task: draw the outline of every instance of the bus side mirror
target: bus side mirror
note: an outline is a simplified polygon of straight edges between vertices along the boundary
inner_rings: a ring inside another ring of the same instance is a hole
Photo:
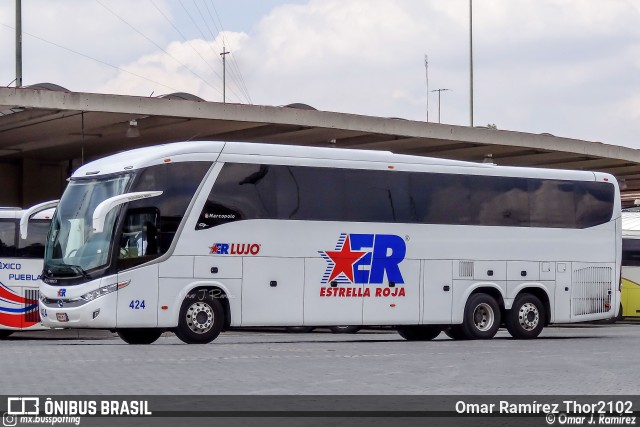
[[[54,200],[35,205],[26,210],[21,217],[19,226],[21,239],[26,239],[28,236],[28,224],[30,217],[38,213],[51,208],[57,207],[59,200]]]
[[[94,233],[101,233],[104,228],[104,224],[107,214],[115,207],[125,203],[148,198],[160,196],[163,192],[161,191],[144,191],[140,192],[128,193],[112,197],[105,200],[98,205],[94,211],[92,217],[92,227]]]

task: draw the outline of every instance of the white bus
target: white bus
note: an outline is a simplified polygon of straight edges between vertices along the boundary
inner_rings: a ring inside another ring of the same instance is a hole
[[[38,290],[43,265],[44,245],[53,213],[53,209],[40,210],[36,209],[23,210],[19,208],[0,208],[0,339],[6,338],[16,331],[46,329],[41,325],[38,307]],[[25,216],[29,216],[28,233],[25,240],[20,238],[20,221]]]
[[[504,167],[371,151],[260,144],[204,141],[175,143],[124,152],[84,165],[74,173],[56,211],[46,246],[40,308],[46,326],[113,329],[128,343],[152,343],[165,330],[172,330],[184,343],[212,342],[225,327],[279,326],[393,325],[408,340],[431,340],[444,330],[453,338],[490,339],[503,324],[514,338],[534,338],[548,323],[589,321],[614,317],[618,306],[621,246],[619,190],[615,178],[603,173]]]

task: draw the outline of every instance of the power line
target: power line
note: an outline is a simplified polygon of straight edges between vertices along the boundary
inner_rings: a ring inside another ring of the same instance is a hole
[[[116,13],[110,9],[99,0],[94,0],[109,12],[128,26],[137,33],[143,37],[176,62],[207,85],[219,93],[220,91],[203,78],[196,73],[187,66],[172,55],[132,25],[123,18]]]
[[[233,70],[238,73],[241,84],[251,104],[251,99],[247,88],[241,71],[234,56],[232,54],[231,61]],[[226,39],[222,22],[213,2],[213,0],[211,0],[211,5],[217,18],[220,25],[220,34],[222,34],[222,38],[224,43],[231,48],[230,43]],[[215,24],[215,20],[212,15],[210,11],[206,0],[202,0],[205,5],[214,25],[217,28]]]
[[[182,0],[179,0],[179,2],[185,12],[198,31],[199,31],[203,39],[206,40],[206,37],[200,27],[195,20],[183,3]],[[231,92],[240,100],[241,99],[231,88]]]
[[[213,67],[192,44],[174,23],[155,3],[153,0],[150,0],[151,3],[156,9],[172,26],[178,33],[182,38],[192,49],[207,65],[211,70],[218,78],[223,79],[219,74]]]
[[[233,66],[229,70],[231,73],[231,77],[234,82],[238,88],[243,94],[246,98],[249,103],[251,98],[249,97],[245,87],[243,87],[241,74],[239,79],[234,71]],[[217,44],[215,36],[205,17],[197,3],[196,0],[192,0],[194,5],[199,13],[201,18],[208,30],[211,35],[213,41]],[[222,36],[223,42],[223,51],[225,51],[226,43],[223,31],[219,30],[205,2],[206,7],[210,17],[211,17],[212,23],[218,32]],[[223,61],[223,67],[227,64]],[[222,57],[226,60],[226,56]]]
[[[142,79],[163,87],[167,88],[174,92],[178,92],[180,91],[172,87],[140,75],[122,68],[85,54],[40,37],[30,33],[23,30],[22,33],[41,41],[59,48],[70,52],[99,63],[110,67],[117,70],[131,75]],[[9,25],[0,22],[0,25],[10,29],[15,30],[15,28]]]

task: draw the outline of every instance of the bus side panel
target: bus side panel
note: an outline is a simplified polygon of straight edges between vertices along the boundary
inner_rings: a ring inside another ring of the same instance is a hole
[[[31,330],[44,329],[41,324],[38,306],[39,293],[38,285],[42,268],[42,260],[17,258],[0,259],[0,329],[27,329]]]
[[[640,267],[632,267],[626,266],[622,268],[622,301],[623,311],[622,315],[626,317],[636,317],[640,316]]]
[[[157,317],[158,295],[158,278],[159,264],[151,264],[153,265],[143,266],[122,272],[118,272],[117,278],[119,283],[125,282],[129,281],[128,285],[118,290],[117,295],[117,327],[121,328],[134,327],[156,327],[158,321]]]
[[[367,325],[390,324],[420,324],[420,260],[406,260],[402,262],[402,276],[405,283],[391,283],[387,279],[386,283],[365,285],[369,288],[369,296],[363,296],[363,324]]]
[[[571,321],[571,309],[572,263],[568,262],[556,262],[556,278],[554,295],[555,295],[553,307],[553,312],[550,319],[550,323],[567,322]]]
[[[273,326],[277,325],[290,326],[302,325],[303,321],[304,267],[304,259],[294,258],[244,257],[243,262],[242,299],[242,326]]]
[[[452,300],[453,296],[452,275],[452,260],[429,260],[423,262],[423,306],[422,323],[427,324],[447,324],[451,323],[452,317]]]
[[[304,325],[310,326],[329,325],[361,325],[363,321],[363,306],[364,284],[341,283],[334,287],[329,283],[320,283],[327,268],[327,262],[321,258],[306,258],[305,263],[304,313]]]

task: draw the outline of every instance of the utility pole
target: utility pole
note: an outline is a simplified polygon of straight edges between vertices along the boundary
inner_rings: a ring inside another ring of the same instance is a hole
[[[441,122],[440,117],[441,107],[440,109],[441,101],[441,92],[444,91],[448,91],[452,89],[442,88],[441,89],[437,89],[432,91],[433,92],[438,92],[438,123],[440,123]]]
[[[424,59],[426,78],[426,92],[427,96],[426,103],[426,122],[429,122],[429,89],[428,68],[428,55],[424,54]]]
[[[223,52],[219,54],[222,56],[223,64],[223,103],[226,103],[226,55],[231,53],[227,51],[223,43]]]
[[[15,5],[16,13],[15,37],[16,49],[16,87],[22,87],[22,45],[21,4],[21,0],[16,0],[16,7]]]
[[[474,102],[473,97],[474,93],[473,84],[473,53],[472,20],[472,0],[469,0],[469,44],[470,52],[469,50],[470,72],[470,126],[473,127],[474,125],[473,113],[474,107]]]

